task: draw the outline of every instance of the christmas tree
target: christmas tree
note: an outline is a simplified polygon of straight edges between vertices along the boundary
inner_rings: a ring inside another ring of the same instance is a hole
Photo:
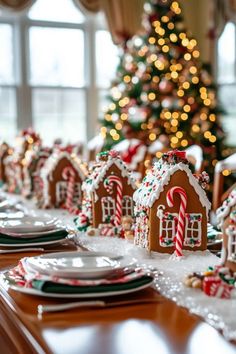
[[[149,145],[158,139],[165,142],[169,148],[184,149],[193,144],[198,144],[203,150],[206,170],[211,174],[215,164],[221,157],[224,134],[216,116],[221,112],[216,99],[216,88],[214,84],[208,67],[202,63],[196,41],[185,28],[179,3],[172,0],[150,0],[145,6],[144,22],[145,34],[141,36],[136,36],[129,40],[124,47],[117,70],[117,76],[111,88],[110,103],[101,122],[101,133],[105,140],[105,149],[109,148],[126,137],[134,136],[139,138]]]

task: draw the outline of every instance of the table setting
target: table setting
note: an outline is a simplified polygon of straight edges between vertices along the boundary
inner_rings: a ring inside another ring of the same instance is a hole
[[[93,309],[111,308],[116,307],[120,308],[125,307],[130,308],[142,305],[150,305],[166,301],[160,293],[174,300],[177,295],[173,290],[173,285],[178,293],[181,276],[181,262],[175,265],[178,282],[174,283],[172,273],[166,274],[165,259],[157,261],[152,254],[135,247],[131,241],[113,238],[90,237],[73,229],[64,211],[45,212],[36,210],[27,201],[23,204],[26,212],[22,218],[0,220],[0,254],[5,251],[17,261],[1,273],[0,281],[3,293],[5,290],[11,299],[26,298],[34,304],[33,310],[40,321],[50,321],[50,316],[58,316],[62,312],[68,312],[68,316],[82,308]],[[70,250],[66,243],[70,241],[76,244],[75,249]],[[18,259],[13,255],[17,252],[27,252]],[[214,229],[208,224],[208,233],[215,233]],[[207,254],[203,264],[208,264],[210,259]],[[55,250],[58,244],[60,249]],[[215,258],[211,260],[215,262]]]
[[[78,298],[76,299],[107,297],[127,294],[144,289],[152,284],[154,277],[151,273],[143,270],[135,265],[137,261],[133,257],[118,256],[112,253],[100,252],[64,252],[60,253],[52,253],[34,257],[26,257],[20,260],[17,266],[3,273],[1,278],[3,283],[10,288],[21,293],[46,297],[61,298]]]

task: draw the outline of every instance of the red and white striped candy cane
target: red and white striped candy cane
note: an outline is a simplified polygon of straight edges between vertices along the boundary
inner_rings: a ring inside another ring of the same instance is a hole
[[[185,219],[185,214],[187,202],[187,195],[185,191],[182,187],[178,187],[176,186],[177,187],[172,187],[167,193],[166,197],[168,206],[173,208],[174,204],[173,197],[174,193],[178,193],[180,197],[180,207],[179,211],[177,229],[176,233],[175,252],[176,256],[179,257],[183,256],[182,250],[183,246],[184,233]]]
[[[122,203],[123,185],[121,179],[117,176],[111,175],[107,177],[108,178],[104,181],[104,185],[107,191],[111,194],[113,190],[113,186],[115,182],[117,187],[116,196],[115,215],[114,225],[118,227],[121,223],[122,211]]]
[[[106,226],[108,227],[103,227],[100,232],[101,236],[114,236],[114,228],[112,227]]]
[[[67,193],[67,195],[65,205],[66,209],[68,209],[72,208],[73,202],[73,198],[75,183],[75,179],[76,175],[75,172],[72,167],[65,167],[62,173],[62,175],[63,179],[68,180]]]

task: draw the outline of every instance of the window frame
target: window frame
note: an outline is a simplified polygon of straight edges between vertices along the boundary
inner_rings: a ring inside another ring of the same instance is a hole
[[[0,18],[0,24],[8,24],[12,26],[13,30],[13,53],[15,60],[14,64],[15,78],[15,85],[10,85],[0,84],[0,88],[12,88],[15,90],[16,106],[16,130],[18,131],[33,125],[33,114],[32,107],[33,89],[41,88],[60,90],[80,90],[84,91],[86,100],[85,104],[86,128],[86,133],[85,142],[94,136],[98,122],[99,110],[99,92],[104,89],[98,86],[96,78],[96,31],[103,30],[107,30],[105,22],[103,26],[98,17],[90,14],[85,10],[78,7],[85,17],[84,23],[75,23],[51,21],[33,20],[28,17],[29,9],[19,13],[15,14],[3,12]],[[84,35],[84,72],[85,81],[84,86],[80,87],[61,86],[33,85],[30,84],[30,75],[29,30],[31,26],[36,27],[65,28],[72,29],[79,29],[83,31]]]
[[[235,87],[236,89],[236,23],[230,20],[226,22],[224,27],[220,35],[215,42],[215,57],[216,59],[214,63],[214,72],[217,85],[218,89],[218,97],[222,106],[223,110],[226,112],[221,114],[221,115],[223,126],[227,134],[226,142],[229,147],[235,147],[234,139],[234,135],[229,133],[231,133],[231,129],[227,126],[229,123],[229,119],[232,118],[232,113],[228,112],[225,106],[222,101],[223,101],[222,98],[221,89],[226,88],[231,88]],[[234,25],[235,35],[234,43],[235,49],[234,73],[234,80],[232,81],[225,81],[219,80],[219,64],[220,58],[218,54],[218,52],[219,40],[225,29],[228,23],[232,23]],[[236,119],[236,115],[234,118]]]

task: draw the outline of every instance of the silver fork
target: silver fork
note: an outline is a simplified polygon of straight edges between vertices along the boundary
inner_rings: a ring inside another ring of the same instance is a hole
[[[122,301],[110,302],[106,302],[101,300],[91,301],[83,301],[66,303],[53,305],[45,305],[39,304],[37,309],[38,311],[38,317],[42,317],[43,313],[55,312],[59,312],[82,307],[92,307],[101,308],[110,307],[123,306],[135,304],[150,303],[160,302],[161,301],[161,297],[154,297],[156,298],[151,298],[135,299]]]

